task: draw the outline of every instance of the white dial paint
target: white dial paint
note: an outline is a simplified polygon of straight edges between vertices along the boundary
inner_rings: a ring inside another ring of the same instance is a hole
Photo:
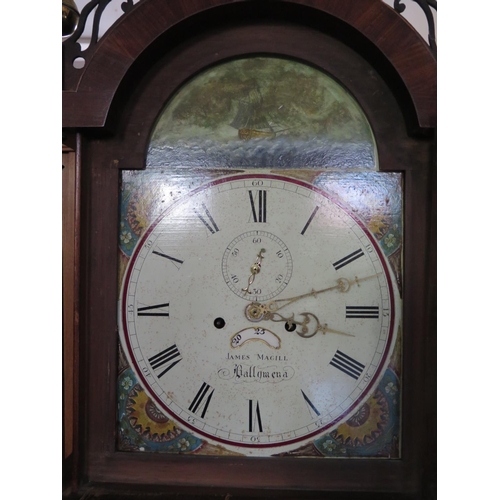
[[[220,179],[202,187],[171,206],[143,235],[126,271],[120,302],[120,335],[126,354],[146,391],[166,414],[200,437],[248,455],[268,455],[296,448],[346,420],[372,394],[388,363],[399,318],[400,302],[395,299],[393,280],[384,255],[367,229],[351,214],[328,195],[302,181],[271,174],[245,174]],[[252,276],[251,293],[242,292]],[[260,314],[248,314],[253,307]],[[256,263],[260,271],[251,271]]]

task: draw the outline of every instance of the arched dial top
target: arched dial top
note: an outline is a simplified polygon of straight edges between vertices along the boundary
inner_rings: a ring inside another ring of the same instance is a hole
[[[254,173],[223,177],[199,188],[173,204],[146,230],[130,261],[124,277],[119,308],[120,335],[124,350],[144,389],[163,412],[191,432],[208,441],[248,455],[270,455],[299,447],[349,418],[372,393],[387,366],[393,346],[400,313],[399,301],[395,299],[394,281],[385,258],[375,239],[361,221],[326,193],[308,183],[284,176]]]

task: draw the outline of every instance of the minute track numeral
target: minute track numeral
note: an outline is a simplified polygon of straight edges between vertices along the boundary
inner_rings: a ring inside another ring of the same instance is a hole
[[[252,212],[252,217],[254,222],[263,223],[267,222],[267,190],[259,190],[255,192],[248,191]]]
[[[379,306],[346,306],[346,319],[354,319],[352,318],[363,319],[367,318],[378,319],[379,317]]]
[[[156,376],[160,378],[166,373],[170,370],[182,360],[181,354],[175,344],[162,351],[148,359],[152,369],[157,373],[157,369],[160,373]]]
[[[334,263],[333,262],[333,267],[337,270],[338,270],[343,267],[361,257],[365,254],[364,253],[361,249],[358,249]]]
[[[164,309],[169,307],[169,303],[165,303],[156,305],[141,307],[137,309],[137,316],[143,316],[164,317],[168,317],[170,313]]]
[[[211,233],[214,234],[219,231],[219,229],[212,216],[207,208],[203,202],[202,204],[203,210],[205,214],[205,216],[210,220],[208,221],[206,220],[203,215],[199,213],[195,208],[194,211],[200,220]]]
[[[366,365],[364,365],[353,358],[338,350],[337,351],[332,359],[329,364],[356,380],[358,380]]]
[[[209,385],[203,382],[194,399],[189,407],[189,409],[191,412],[196,414],[201,407],[200,406],[204,401],[204,405],[200,417],[204,418],[208,408],[215,389]],[[212,389],[210,393],[208,392]]]

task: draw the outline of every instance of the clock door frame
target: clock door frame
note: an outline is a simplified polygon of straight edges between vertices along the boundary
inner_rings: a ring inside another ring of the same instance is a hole
[[[67,492],[73,498],[94,494],[100,498],[145,498],[160,493],[188,498],[206,495],[243,497],[328,498],[334,492],[343,493],[342,498],[420,498],[433,493],[435,482],[435,350],[435,247],[435,190],[436,60],[426,43],[393,9],[378,0],[335,1],[303,0],[264,2],[257,0],[203,0],[181,1],[141,0],[93,48],[83,71],[66,67],[63,95],[63,127],[65,134],[74,137],[80,176],[78,273],[80,284],[75,313],[79,320],[75,335],[75,381],[73,430],[64,434],[74,436]],[[323,459],[207,457],[116,452],[117,314],[118,284],[118,220],[120,169],[144,169],[150,133],[162,108],[179,87],[202,70],[232,58],[264,54],[290,58],[309,64],[333,76],[357,99],[369,119],[377,142],[380,170],[404,172],[404,279],[402,459]]]

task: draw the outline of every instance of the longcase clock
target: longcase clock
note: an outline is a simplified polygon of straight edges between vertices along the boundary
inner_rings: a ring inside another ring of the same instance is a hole
[[[64,299],[71,318],[65,330],[67,378],[63,494],[68,498],[332,498],[433,498],[435,483],[435,383],[434,354],[435,254],[434,215],[436,61],[434,51],[391,7],[377,0],[325,2],[319,0],[261,1],[196,0],[192,2],[144,0],[123,3],[124,16],[99,40],[96,34],[86,51],[76,42],[92,9],[97,22],[107,2],[89,1],[75,34],[64,43],[63,136],[76,170],[68,216],[76,236],[68,258],[76,263],[67,281],[73,293]]]

